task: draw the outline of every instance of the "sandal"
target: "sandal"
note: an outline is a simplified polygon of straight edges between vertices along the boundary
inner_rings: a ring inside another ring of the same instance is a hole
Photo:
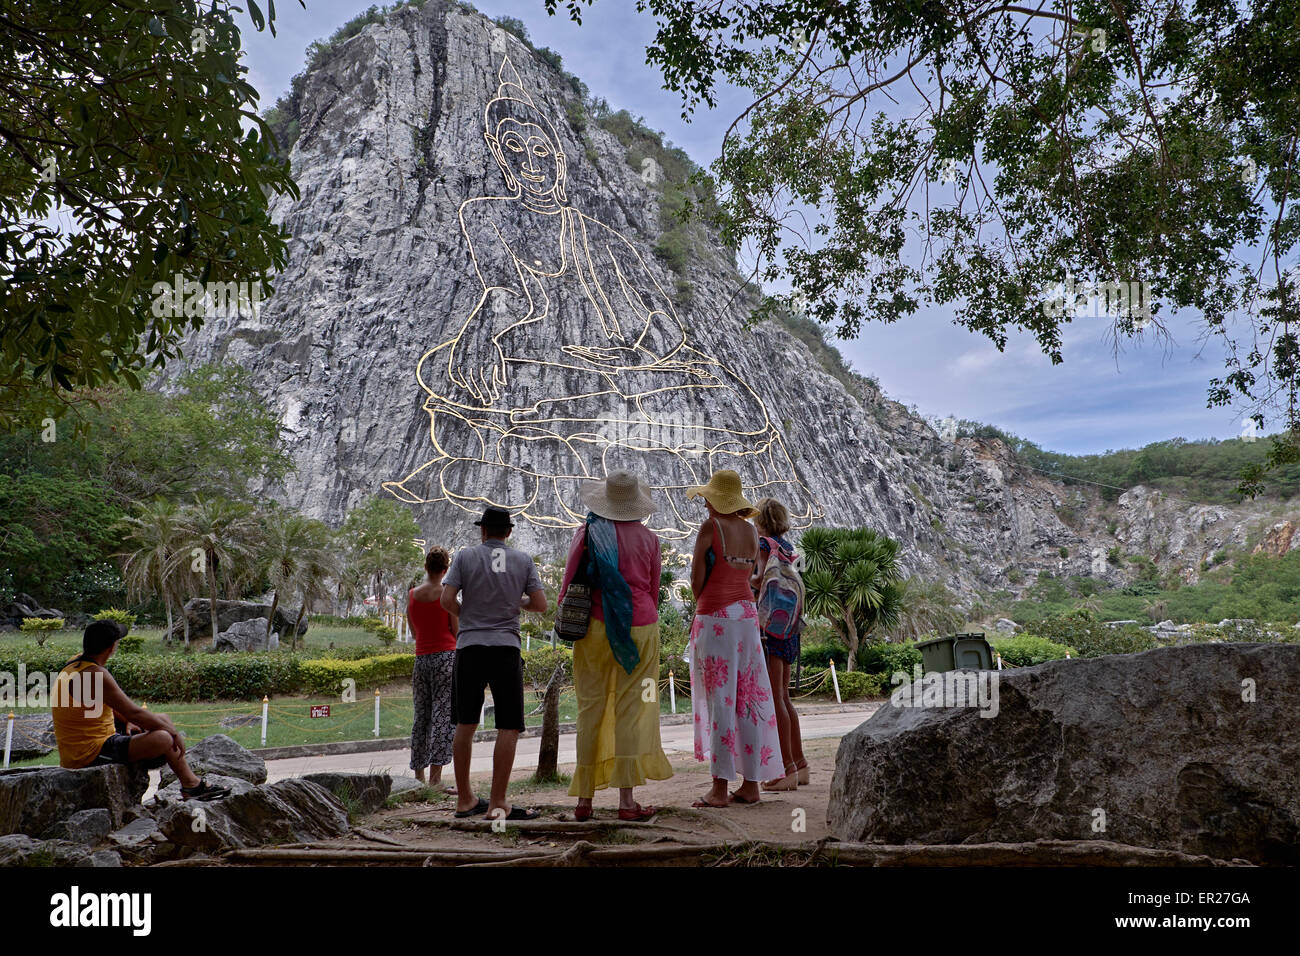
[[[710,802],[706,799],[702,798],[693,802],[692,805],[693,808],[705,808],[720,809],[727,808],[730,804],[730,802],[723,804],[717,804]]]
[[[222,787],[208,784],[204,778],[200,778],[199,783],[193,788],[181,787],[181,795],[183,800],[191,800],[210,801],[220,799],[229,795],[231,791],[228,787]]]
[[[595,809],[591,806],[577,806],[574,811],[574,819],[578,822],[582,822],[591,819]]]
[[[733,802],[742,804],[743,805],[749,805],[758,804],[761,800],[758,798],[749,799],[739,796],[738,791],[734,791],[730,793],[730,797]]]
[[[619,820],[639,822],[649,820],[657,814],[658,810],[654,807],[644,807],[637,803],[630,809],[619,808],[618,814]]]
[[[534,810],[527,810],[517,807],[512,807],[511,811],[503,818],[508,821],[523,821],[534,820],[540,817],[540,811]]]
[[[475,806],[467,810],[459,810],[454,812],[454,817],[463,819],[475,816],[481,815],[487,811],[489,807],[489,801],[483,798],[479,798]]]
[[[761,789],[765,791],[792,791],[796,790],[799,782],[797,769],[792,762],[788,767],[785,776],[761,783]]]
[[[797,767],[798,780],[796,781],[801,785],[810,785],[810,768],[805,762],[805,765],[801,767]]]

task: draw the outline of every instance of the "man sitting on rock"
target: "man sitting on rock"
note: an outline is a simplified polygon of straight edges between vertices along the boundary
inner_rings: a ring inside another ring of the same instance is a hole
[[[183,799],[214,800],[228,795],[229,789],[210,785],[193,773],[186,760],[184,744],[173,722],[164,714],[150,712],[131,701],[104,667],[127,632],[124,626],[110,621],[92,621],[83,634],[83,652],[65,665],[54,684],[52,704],[53,727],[62,767],[73,769],[110,764],[137,764],[151,770],[166,762],[180,780]]]

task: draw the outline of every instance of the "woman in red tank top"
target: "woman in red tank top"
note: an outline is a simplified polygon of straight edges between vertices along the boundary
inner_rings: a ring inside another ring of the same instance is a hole
[[[408,592],[407,618],[415,637],[417,655],[412,679],[413,701],[413,720],[410,765],[419,781],[426,782],[425,767],[429,773],[427,783],[434,787],[440,786],[443,767],[452,761],[452,741],[455,727],[452,712],[452,685],[458,620],[441,607],[442,580],[450,564],[449,554],[443,548],[433,548],[425,558],[427,580]]]
[[[757,612],[749,583],[759,549],[756,532],[746,519],[756,511],[743,495],[738,473],[724,469],[713,474],[708,485],[690,489],[687,496],[705,498],[710,516],[698,530],[690,581],[697,604],[690,637],[692,703],[696,760],[709,762],[713,782],[710,791],[694,806],[724,807],[732,803],[756,803],[760,798],[759,781],[777,776],[782,765],[775,707],[759,632]],[[741,775],[743,784],[729,795],[727,782]]]

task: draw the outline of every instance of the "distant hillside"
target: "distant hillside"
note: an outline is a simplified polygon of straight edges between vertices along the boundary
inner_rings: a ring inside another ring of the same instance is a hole
[[[1069,484],[1090,483],[1098,486],[1104,501],[1114,501],[1124,492],[1138,485],[1159,489],[1168,495],[1199,503],[1232,504],[1243,500],[1237,489],[1245,466],[1263,464],[1271,443],[1268,438],[1215,440],[1174,438],[1149,444],[1139,449],[1109,450],[1103,454],[1071,455],[1046,450],[1034,442],[1009,433],[995,426],[971,421],[959,422],[958,437],[997,438],[1005,442],[1022,464]],[[1300,494],[1300,463],[1282,469],[1267,478],[1264,498],[1282,502]]]

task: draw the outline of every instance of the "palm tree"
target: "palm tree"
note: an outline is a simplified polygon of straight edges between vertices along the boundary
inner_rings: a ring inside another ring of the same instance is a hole
[[[298,569],[292,582],[301,597],[300,608],[291,633],[291,646],[296,650],[299,628],[311,602],[328,596],[327,581],[340,574],[341,563],[338,558],[333,531],[323,522],[312,519],[303,519],[302,535],[298,547]]]
[[[154,596],[160,597],[164,603],[167,625],[166,636],[170,642],[173,623],[172,603],[175,592],[173,581],[175,574],[174,562],[181,536],[179,509],[174,502],[159,500],[152,503],[139,503],[136,514],[124,517],[119,524],[129,550],[120,553],[123,579],[132,599]]]
[[[269,640],[282,593],[295,589],[303,572],[306,553],[312,541],[311,520],[299,514],[274,508],[264,517],[262,539],[258,554],[259,563],[272,590],[272,601],[265,634]]]
[[[182,558],[197,561],[208,586],[212,637],[218,635],[218,582],[228,592],[235,582],[251,575],[259,528],[251,506],[221,498],[196,496],[194,502],[183,509],[180,517]]]
[[[801,541],[806,570],[803,576],[809,615],[825,617],[841,630],[849,650],[848,670],[854,669],[860,639],[879,629],[886,630],[898,625],[901,613],[901,574],[897,561],[898,542],[870,529],[835,529],[813,528],[804,534]]]
[[[956,597],[941,582],[929,581],[913,576],[901,581],[900,590],[901,613],[896,635],[903,639],[913,639],[930,632],[948,632],[960,627],[964,620],[956,605]]]

